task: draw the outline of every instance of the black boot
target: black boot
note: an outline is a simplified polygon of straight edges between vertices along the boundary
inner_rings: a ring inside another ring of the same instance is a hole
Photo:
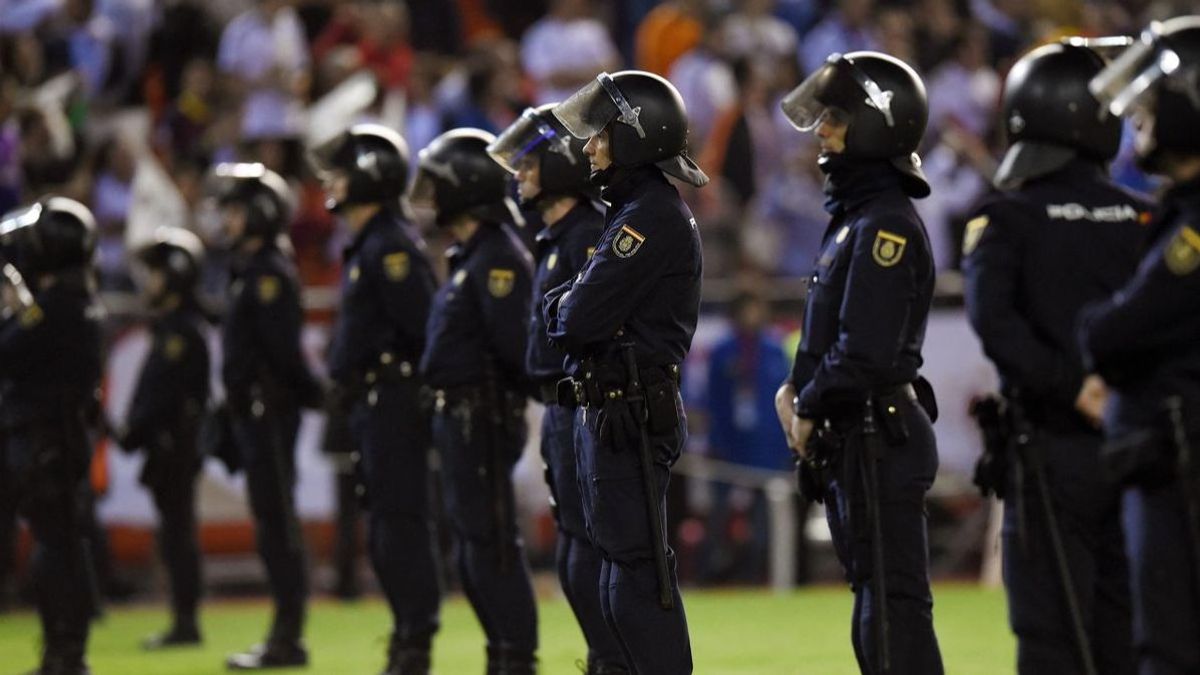
[[[486,675],[536,675],[537,669],[537,659],[532,653],[505,648],[487,647],[488,662]]]
[[[65,641],[47,638],[47,644],[43,654],[41,667],[31,675],[90,675],[91,672],[84,660],[84,644],[76,640]]]
[[[202,640],[199,630],[194,624],[176,623],[169,631],[150,636],[143,640],[142,647],[144,651],[154,651],[176,647],[195,646],[200,645]]]
[[[257,645],[244,652],[229,656],[226,661],[227,668],[231,670],[259,670],[276,668],[299,667],[308,666],[308,653],[302,642],[297,641],[270,641],[265,644]]]
[[[387,667],[381,675],[429,675],[431,662],[430,657],[430,646],[428,641],[421,644],[399,638],[396,634],[393,633],[389,646]]]

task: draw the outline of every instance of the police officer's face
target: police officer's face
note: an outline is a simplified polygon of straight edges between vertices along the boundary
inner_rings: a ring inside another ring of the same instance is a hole
[[[518,196],[523,200],[530,200],[536,198],[540,191],[540,165],[536,158],[530,155],[526,155],[516,165],[517,172],[515,178],[517,182]]]
[[[609,168],[612,163],[610,140],[610,131],[606,128],[596,135],[592,136],[584,147],[584,153],[589,159],[591,172],[603,171]]]
[[[844,152],[848,124],[838,116],[825,115],[814,132],[818,140],[821,152],[825,154],[839,154]]]
[[[241,239],[246,229],[246,211],[244,206],[230,203],[222,206],[221,210],[222,224],[225,237],[227,242],[235,242]]]
[[[149,302],[154,303],[166,293],[167,283],[166,275],[161,269],[148,268],[142,280],[143,295]]]
[[[1134,111],[1131,118],[1135,131],[1134,145],[1137,156],[1144,158],[1148,157],[1154,152],[1156,144],[1155,139],[1155,119],[1153,114],[1142,107],[1137,107]]]
[[[345,172],[341,171],[330,171],[322,176],[322,184],[327,197],[334,202],[341,203],[345,201],[347,197],[349,189],[349,179]]]

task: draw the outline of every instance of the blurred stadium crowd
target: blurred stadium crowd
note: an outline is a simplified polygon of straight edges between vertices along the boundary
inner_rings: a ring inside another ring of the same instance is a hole
[[[764,469],[787,469],[787,455],[768,403],[792,350],[770,340],[747,340],[774,320],[794,326],[800,292],[796,281],[809,273],[827,218],[812,137],[793,133],[777,109],[778,100],[831,52],[876,48],[913,64],[925,80],[932,111],[922,156],[934,193],[917,204],[932,236],[942,301],[954,304],[961,235],[969,206],[988,189],[1003,140],[995,122],[1001,85],[1008,66],[1031,47],[1063,36],[1133,33],[1152,19],[1183,13],[1191,2],[1131,0],[445,0],[0,0],[0,213],[52,191],[89,204],[102,228],[97,263],[114,335],[129,322],[123,311],[133,287],[125,253],[157,226],[177,224],[215,242],[218,226],[204,200],[204,176],[215,162],[258,161],[289,179],[297,201],[290,232],[315,324],[329,319],[345,236],[325,208],[321,186],[305,159],[305,150],[357,121],[374,120],[401,131],[415,152],[445,130],[468,125],[499,133],[529,105],[561,100],[602,71],[633,67],[663,74],[680,89],[691,119],[690,151],[715,182],[706,191],[683,190],[703,229],[707,311],[732,307],[733,329],[727,342],[714,337],[706,392],[695,393],[699,442],[723,459]],[[763,579],[763,550],[753,551],[748,572],[708,540],[692,570],[697,577]],[[759,543],[763,534],[755,497],[732,500],[742,519],[732,524],[727,510],[710,508],[710,529]],[[1152,190],[1125,151],[1113,168],[1122,183]],[[708,503],[727,504],[729,490],[717,489]],[[207,285],[218,296],[224,282],[214,275]],[[768,391],[765,409],[757,392]]]

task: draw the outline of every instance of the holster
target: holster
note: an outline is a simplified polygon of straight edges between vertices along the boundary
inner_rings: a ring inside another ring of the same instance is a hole
[[[808,501],[823,503],[836,468],[843,454],[845,439],[832,426],[827,420],[817,424],[806,445],[806,457],[795,455],[796,486],[800,496]]]

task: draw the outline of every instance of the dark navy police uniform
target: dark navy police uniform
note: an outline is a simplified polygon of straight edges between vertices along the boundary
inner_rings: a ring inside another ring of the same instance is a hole
[[[966,302],[971,321],[989,358],[996,364],[1005,390],[1019,392],[1020,402],[1038,433],[1034,449],[1042,458],[1075,589],[1099,673],[1131,673],[1128,578],[1119,513],[1120,489],[1105,478],[1099,463],[1102,435],[1074,407],[1086,374],[1075,333],[1078,312],[1085,304],[1107,298],[1131,277],[1139,260],[1149,203],[1112,183],[1101,164],[1077,159],[1057,172],[1025,182],[1020,189],[986,196],[968,225],[965,243]],[[1022,673],[1077,673],[1079,659],[1043,512],[1028,469],[1010,461],[1004,513],[1004,573],[1012,629],[1018,640],[1018,671]]]
[[[524,318],[528,315],[531,290],[531,263],[528,252],[506,225],[484,221],[470,240],[451,250],[450,278],[437,292],[430,313],[425,350],[420,369],[426,385],[435,391],[434,444],[441,456],[447,512],[458,539],[458,570],[467,595],[487,636],[489,649],[532,657],[537,647],[537,617],[530,576],[516,522],[511,472],[526,442],[524,360],[527,340]]]
[[[234,435],[245,468],[250,505],[255,518],[257,546],[266,568],[276,613],[268,641],[284,643],[299,641],[303,627],[307,590],[304,544],[295,507],[295,445],[302,407],[318,407],[323,399],[321,386],[310,371],[301,350],[302,313],[299,282],[291,259],[276,245],[270,242],[236,262],[231,279],[229,304],[222,330],[223,361],[222,372]]]
[[[577,474],[574,429],[575,407],[557,403],[556,383],[564,377],[564,352],[549,341],[546,322],[541,309],[541,300],[550,291],[572,279],[582,268],[597,245],[604,229],[604,216],[591,202],[581,201],[553,225],[542,230],[536,237],[537,265],[533,281],[533,307],[526,360],[527,372],[546,408],[542,423],[541,451],[551,492],[558,531],[556,558],[560,583],[580,625],[589,648],[589,663],[623,665],[624,657],[604,619],[598,589],[602,559],[588,536]]]
[[[420,407],[420,381],[415,372],[425,345],[425,327],[436,283],[422,240],[411,226],[390,210],[383,209],[365,224],[344,253],[342,298],[329,359],[331,377],[343,388],[349,400],[352,432],[359,450],[369,512],[368,544],[371,560],[395,618],[395,639],[401,644],[427,649],[438,626],[440,591],[435,559],[428,486],[429,420]]]
[[[210,377],[210,361],[206,337],[207,319],[193,303],[186,301],[152,322],[150,351],[142,366],[120,443],[128,450],[142,449],[147,453],[140,480],[150,490],[159,513],[159,549],[168,573],[173,614],[178,627],[195,628],[197,607],[201,591],[200,553],[195,505],[196,483],[203,462],[197,443],[200,425],[208,400]]]
[[[651,166],[622,170],[602,194],[609,203],[603,235],[577,279],[549,293],[544,303],[549,337],[568,353],[567,371],[581,383],[582,402],[575,418],[575,443],[584,519],[591,539],[603,557],[600,581],[600,600],[604,615],[624,652],[627,666],[641,675],[677,675],[693,672],[686,618],[674,574],[674,555],[667,546],[674,608],[661,608],[651,537],[666,535],[650,531],[645,499],[653,500],[665,517],[665,499],[670,469],[681,453],[686,437],[686,420],[678,388],[678,367],[689,350],[699,311],[702,259],[696,220],[661,171]],[[601,409],[604,398],[627,384],[620,349],[632,343],[644,387],[651,393],[649,433],[655,468],[656,495],[645,495],[636,440],[617,441]]]
[[[1132,280],[1108,300],[1085,309],[1081,318],[1083,346],[1092,366],[1113,389],[1105,419],[1105,433],[1116,442],[1149,432],[1155,440],[1145,444],[1151,452],[1128,478],[1132,483],[1123,495],[1122,514],[1131,574],[1134,644],[1142,675],[1178,675],[1200,671],[1200,603],[1194,573],[1197,562],[1192,555],[1182,485],[1175,467],[1176,450],[1171,442],[1164,407],[1166,399],[1178,396],[1193,455],[1200,446],[1200,180],[1176,186],[1168,192],[1149,234],[1148,250]]]
[[[797,392],[796,415],[819,423],[827,419],[844,442],[826,492],[827,517],[837,552],[855,594],[852,639],[859,667],[865,674],[874,672],[877,648],[871,621],[881,599],[873,597],[871,527],[866,511],[863,474],[867,440],[862,430],[867,399],[885,399],[898,411],[892,424],[907,433],[887,432],[887,422],[876,413],[884,447],[879,465],[879,496],[885,565],[891,674],[934,675],[944,672],[933,627],[924,499],[939,466],[931,419],[913,395],[934,283],[934,272],[925,228],[902,187],[900,174],[886,161],[855,161],[836,156],[827,158],[827,209],[833,214],[809,288],[803,326],[791,380]]]
[[[84,529],[91,498],[87,475],[91,460],[90,417],[97,409],[97,393],[102,373],[100,311],[83,273],[58,274],[53,285],[34,292],[34,304],[0,323],[0,375],[4,404],[0,417],[6,438],[0,471],[9,474],[2,484],[15,487],[18,512],[27,520],[38,546],[32,569],[38,611],[41,618],[47,654],[56,653],[81,663],[91,619],[99,610],[90,554]]]

